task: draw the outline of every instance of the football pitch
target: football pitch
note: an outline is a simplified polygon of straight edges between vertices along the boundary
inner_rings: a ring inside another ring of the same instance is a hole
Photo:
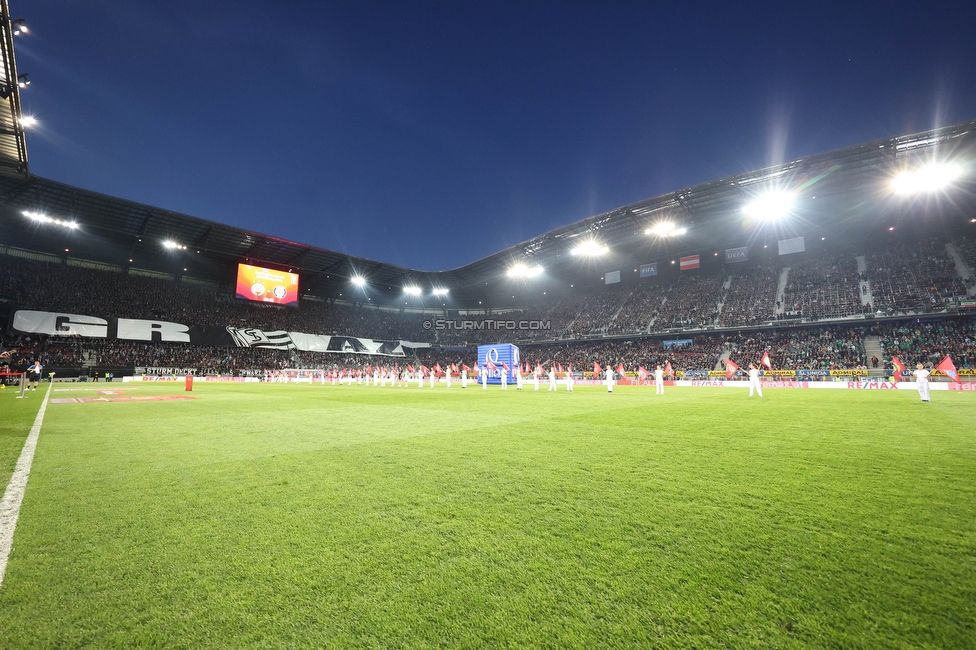
[[[976,394],[937,391],[928,405],[908,391],[766,389],[764,398],[747,398],[747,389],[671,388],[661,397],[648,387],[578,386],[573,394],[507,390],[204,383],[196,386],[189,401],[147,399],[48,404],[0,595],[0,647],[229,647],[576,647],[726,648],[731,647],[976,648]],[[11,389],[0,391],[0,482],[5,488],[48,385],[19,401]],[[55,385],[51,399],[184,396],[182,385],[148,384]]]

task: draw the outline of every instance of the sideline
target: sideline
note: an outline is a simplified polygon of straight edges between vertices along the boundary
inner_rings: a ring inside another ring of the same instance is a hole
[[[2,585],[8,560],[12,547],[14,533],[26,487],[39,434],[53,385],[53,381],[46,392],[16,465],[13,474],[0,502],[0,588]]]

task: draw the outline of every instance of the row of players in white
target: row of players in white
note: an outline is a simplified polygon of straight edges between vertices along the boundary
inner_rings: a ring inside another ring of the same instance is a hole
[[[394,373],[375,371],[371,375],[367,373],[363,377],[367,386],[371,383],[375,386],[386,386],[388,381],[393,385],[397,384],[398,378]],[[664,394],[664,370],[659,367],[654,371],[656,394]],[[609,392],[612,392],[615,381],[615,371],[608,367],[604,372],[604,382]],[[550,368],[548,372],[548,391],[557,391],[556,372]],[[482,367],[480,373],[480,382],[483,390],[487,390],[488,373],[487,368]],[[515,374],[517,390],[523,390],[524,380],[520,369],[516,369]],[[567,372],[565,385],[568,392],[572,392],[575,382],[571,372]],[[532,375],[532,383],[536,391],[540,390],[540,373],[535,371]],[[460,379],[462,388],[466,388],[469,380],[467,369],[460,372]],[[403,371],[398,379],[404,386],[408,385],[411,373]],[[445,371],[445,380],[447,389],[452,386],[452,372],[448,367]],[[506,372],[501,372],[501,390],[507,390],[508,380]],[[415,379],[418,387],[424,387],[424,374],[417,372]],[[435,376],[430,373],[429,380],[430,388],[435,386]],[[750,397],[752,394],[752,374],[750,370]],[[350,385],[353,380],[352,375],[344,378]],[[756,386],[758,390],[758,369],[756,373]],[[761,388],[758,395],[762,396]],[[357,384],[361,379],[357,378]]]

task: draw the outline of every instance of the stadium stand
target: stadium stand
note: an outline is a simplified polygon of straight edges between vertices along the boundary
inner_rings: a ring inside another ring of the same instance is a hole
[[[750,325],[770,320],[774,317],[776,299],[780,270],[777,266],[760,265],[753,268],[744,268],[733,271],[729,288],[722,298],[723,306],[718,318],[720,325],[731,327]]]
[[[855,257],[849,253],[820,256],[790,267],[787,284],[783,299],[784,312],[788,316],[800,315],[815,320],[846,317],[870,311],[870,307],[862,306],[860,283],[860,278]]]

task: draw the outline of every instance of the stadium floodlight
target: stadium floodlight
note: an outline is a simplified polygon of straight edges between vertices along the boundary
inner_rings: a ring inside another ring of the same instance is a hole
[[[172,250],[186,250],[186,246],[172,240],[164,240],[163,243],[164,248]]]
[[[519,262],[510,267],[507,272],[507,276],[514,278],[533,278],[543,273],[544,269],[539,265],[529,266],[523,263]]]
[[[38,223],[58,225],[73,230],[79,228],[78,222],[74,221],[63,220],[58,218],[53,218],[42,213],[30,211],[23,211],[22,214],[26,217]]]
[[[657,223],[653,226],[645,230],[645,234],[658,236],[659,237],[668,237],[679,236],[687,233],[687,229],[678,227],[672,222],[663,221]]]
[[[892,184],[895,193],[904,195],[920,193],[930,193],[944,189],[963,174],[960,166],[952,164],[940,163],[927,165],[914,170],[906,171],[899,174],[893,179]]]
[[[29,128],[33,127],[37,125],[37,120],[33,116],[27,115],[23,115],[20,120],[20,123],[23,128]]]
[[[18,86],[21,88],[25,88],[31,84],[28,73],[18,75]]]
[[[352,277],[350,281],[354,285],[358,287],[362,287],[366,285],[366,278],[357,275]]]
[[[608,253],[609,249],[606,245],[591,239],[580,242],[576,247],[571,250],[572,254],[580,256],[590,257],[602,255]]]
[[[789,214],[793,207],[795,197],[792,193],[781,191],[772,191],[758,197],[741,209],[748,216],[765,221],[774,221],[782,218]]]
[[[13,30],[13,34],[15,35],[26,34],[30,32],[26,25],[24,19],[16,19],[11,21],[11,26]]]
[[[419,286],[411,285],[403,287],[403,292],[409,295],[414,296],[419,296],[423,293]]]
[[[432,292],[434,296],[444,296],[448,294],[449,292],[450,291],[446,288],[434,288]]]

